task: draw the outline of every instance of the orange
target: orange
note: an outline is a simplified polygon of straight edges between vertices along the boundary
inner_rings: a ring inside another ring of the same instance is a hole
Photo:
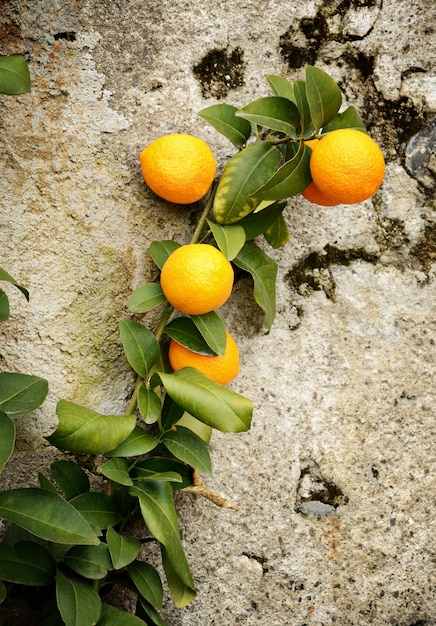
[[[186,134],[170,134],[157,139],[144,149],[140,154],[140,162],[144,180],[154,193],[168,201],[179,204],[188,204],[198,201],[206,194],[213,181],[216,171],[216,164],[214,156],[208,145],[200,138]]]
[[[313,181],[312,181],[306,189],[302,192],[302,196],[312,203],[323,206],[336,206],[338,203],[335,201],[328,198],[318,189]]]
[[[176,249],[167,259],[162,268],[160,281],[163,292],[169,303],[185,314],[196,315],[207,313],[223,305],[227,300],[232,292],[234,277],[233,267],[220,250],[209,244],[187,244]]]
[[[377,143],[368,135],[361,131],[353,129],[338,129],[326,134],[314,148],[311,155],[310,164],[310,170],[313,181],[322,194],[337,204],[353,204],[361,202],[371,197],[379,188],[383,180],[385,169],[385,163],[383,155]]]
[[[227,339],[226,348],[224,354],[220,356],[210,356],[197,353],[192,351],[173,340],[171,340],[168,353],[170,364],[175,372],[185,367],[193,367],[222,385],[226,385],[239,374],[239,351],[236,343],[233,337],[227,331]]]

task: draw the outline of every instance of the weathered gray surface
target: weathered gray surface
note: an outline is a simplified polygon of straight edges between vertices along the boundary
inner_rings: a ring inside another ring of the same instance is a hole
[[[152,240],[173,237],[186,242],[191,231],[190,217],[184,208],[169,208],[145,188],[139,171],[138,153],[152,139],[169,132],[191,132],[210,142],[221,168],[233,148],[198,118],[197,111],[221,97],[238,106],[268,93],[264,73],[302,77],[301,63],[318,64],[339,81],[348,101],[358,107],[389,161],[385,182],[375,199],[354,207],[318,208],[295,198],[286,212],[293,238],[286,248],[273,254],[279,264],[277,321],[268,337],[262,331],[262,318],[252,301],[249,281],[241,280],[223,313],[241,348],[242,374],[232,387],[255,401],[253,430],[244,435],[214,435],[212,446],[215,476],[209,484],[239,506],[239,511],[224,511],[185,495],[180,498],[183,533],[198,592],[197,600],[183,612],[167,608],[169,626],[254,625],[436,625],[434,487],[434,350],[435,313],[434,262],[435,113],[436,107],[433,1],[335,2],[232,2],[132,1],[128,2],[15,0],[0,3],[0,54],[28,54],[33,81],[32,94],[10,99],[0,95],[1,208],[1,265],[31,289],[31,305],[10,289],[13,318],[2,326],[2,368],[41,374],[49,379],[51,392],[44,408],[19,424],[19,452],[3,478],[3,484],[25,484],[51,456],[51,450],[39,451],[56,422],[54,408],[59,397],[84,402],[98,410],[114,412],[124,409],[132,378],[121,355],[117,327],[132,289],[154,276],[145,251]]]

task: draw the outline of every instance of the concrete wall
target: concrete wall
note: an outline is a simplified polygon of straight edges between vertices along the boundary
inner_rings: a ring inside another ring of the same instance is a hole
[[[137,154],[154,139],[171,131],[198,134],[211,145],[221,169],[233,148],[196,115],[201,108],[222,100],[238,106],[269,93],[264,73],[303,77],[303,64],[316,64],[337,79],[349,104],[355,104],[388,160],[385,182],[374,199],[353,207],[320,208],[300,199],[291,200],[285,214],[293,237],[285,249],[271,253],[279,264],[277,319],[269,336],[262,331],[262,316],[252,301],[250,281],[241,278],[223,314],[241,349],[242,373],[232,387],[255,401],[252,431],[243,435],[213,435],[214,478],[208,483],[240,508],[236,511],[220,510],[185,493],[179,499],[183,537],[199,596],[183,612],[168,606],[165,616],[170,626],[285,625],[401,626],[436,625],[433,554],[435,546],[434,497],[434,367],[435,295],[434,278],[435,86],[434,3],[430,0],[376,0],[369,2],[210,0],[204,2],[133,0],[3,0],[0,4],[0,54],[25,53],[33,80],[33,93],[18,97],[0,96],[0,264],[31,290],[30,304],[9,288],[13,317],[1,326],[1,368],[39,374],[50,380],[50,394],[43,408],[18,423],[18,451],[2,477],[3,486],[29,484],[56,453],[42,439],[56,427],[55,403],[61,398],[82,402],[101,412],[122,412],[133,381],[118,340],[118,319],[127,314],[127,300],[133,288],[153,278],[153,268],[145,252],[154,239],[188,240],[195,215],[160,201],[143,185]]]

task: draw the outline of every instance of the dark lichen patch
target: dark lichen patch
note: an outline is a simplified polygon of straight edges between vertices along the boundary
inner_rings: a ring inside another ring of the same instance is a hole
[[[323,475],[319,466],[315,461],[309,459],[302,464],[297,488],[297,492],[295,506],[295,511],[303,515],[314,515],[318,517],[336,514],[338,507],[348,503],[349,499],[335,483],[326,479]]]
[[[313,252],[306,256],[289,271],[285,278],[294,289],[304,296],[308,296],[315,291],[324,291],[328,299],[335,300],[335,282],[329,267],[336,265],[350,265],[352,262],[360,260],[371,263],[378,262],[378,256],[367,252],[363,249],[342,249],[328,243],[321,252]]]
[[[59,32],[54,35],[54,39],[57,40],[65,40],[70,42],[74,42],[76,39],[76,33],[73,31],[67,31],[65,32]]]
[[[243,58],[243,50],[238,47],[231,50],[227,47],[225,48],[216,48],[212,50],[202,58],[200,62],[193,66],[193,74],[200,83],[203,97],[214,97],[219,99],[227,96],[231,89],[235,89],[244,85],[244,78],[245,64]]]
[[[292,26],[279,38],[279,49],[282,57],[291,69],[299,68],[307,64],[314,65],[318,57],[319,51],[328,33],[328,27],[325,19],[322,15],[318,14],[313,18],[303,18],[299,23],[297,27]]]
[[[411,257],[417,261],[421,270],[428,274],[432,266],[436,261],[436,223],[430,223],[425,228],[422,237],[411,250]]]

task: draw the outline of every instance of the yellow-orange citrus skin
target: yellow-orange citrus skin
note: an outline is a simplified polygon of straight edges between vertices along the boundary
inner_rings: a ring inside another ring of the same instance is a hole
[[[312,203],[322,206],[335,206],[339,203],[328,198],[318,189],[313,181],[312,181],[306,189],[302,192],[302,196],[306,199]]]
[[[159,138],[153,142],[140,153],[140,162],[143,176],[146,183],[157,195],[168,201],[178,204],[189,204],[197,201],[205,195],[212,184],[216,171],[216,164],[214,156],[208,145],[200,138],[186,134],[171,134]]]
[[[187,244],[176,249],[167,259],[162,268],[160,280],[161,286],[165,296],[172,306],[186,314],[197,315],[207,313],[223,305],[229,297],[232,291],[234,279],[234,272],[231,264],[219,250],[210,244]]]
[[[224,354],[220,356],[211,356],[199,354],[192,351],[173,340],[171,340],[168,353],[170,364],[175,372],[185,367],[191,367],[195,368],[208,377],[225,386],[238,375],[240,370],[239,363],[239,351],[236,343],[233,337],[227,331],[227,339],[226,348]]]
[[[383,180],[385,169],[385,163],[383,155],[377,143],[364,132],[353,129],[339,129],[326,134],[313,148],[310,161],[310,170],[313,181],[322,194],[337,204],[353,204],[361,202],[371,197],[379,188]]]

